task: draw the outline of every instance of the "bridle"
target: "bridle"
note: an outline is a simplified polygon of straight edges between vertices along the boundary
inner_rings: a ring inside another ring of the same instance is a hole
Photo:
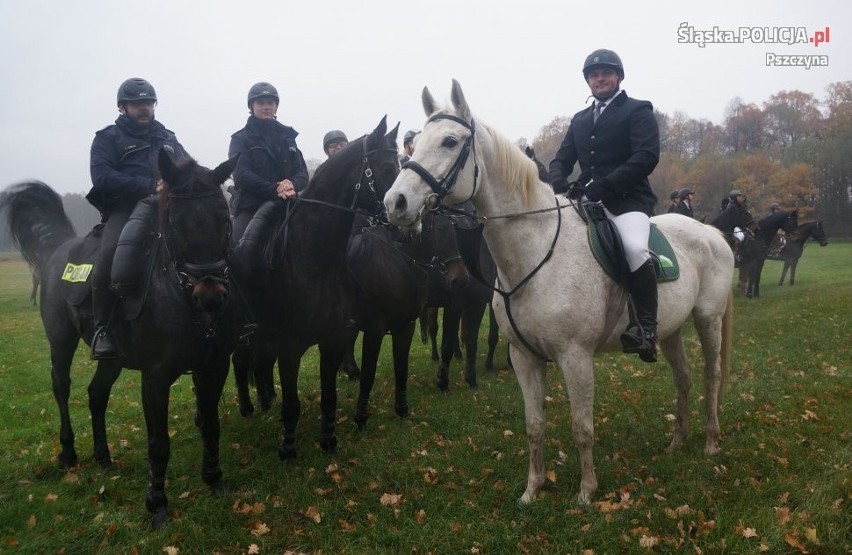
[[[410,169],[419,175],[431,188],[432,193],[424,204],[424,209],[433,209],[440,205],[443,200],[452,190],[456,183],[461,171],[465,166],[469,156],[473,152],[474,174],[473,188],[469,200],[475,195],[479,170],[476,160],[475,143],[475,123],[473,119],[469,122],[462,118],[451,114],[436,114],[427,119],[426,125],[435,121],[445,119],[458,123],[470,131],[470,135],[463,144],[458,156],[444,177],[439,180],[420,164],[412,159],[402,163],[401,170]]]
[[[363,216],[367,218],[371,225],[377,225],[386,221],[386,217],[384,205],[375,188],[374,173],[370,165],[370,156],[382,150],[396,155],[398,151],[394,148],[376,148],[368,151],[368,141],[366,137],[363,141],[363,148],[361,168],[358,179],[354,185],[355,194],[349,207],[339,205],[317,199],[303,198],[298,196],[294,198],[296,204],[303,203],[318,204]],[[374,211],[365,210],[358,207],[360,193],[365,187],[370,193],[375,204]]]
[[[179,288],[186,290],[191,290],[198,284],[204,282],[212,282],[222,284],[227,290],[230,282],[230,264],[227,254],[227,249],[223,249],[223,257],[213,262],[202,264],[197,264],[189,262],[180,258],[174,245],[171,230],[175,228],[175,223],[173,219],[173,211],[170,205],[168,217],[169,232],[165,239],[170,258],[174,263],[177,274]],[[199,199],[222,194],[219,190],[206,191],[208,192],[183,194],[175,193],[169,193],[167,197],[171,200],[181,200],[194,201]],[[226,232],[223,245],[228,245],[232,229],[232,222],[228,219]]]

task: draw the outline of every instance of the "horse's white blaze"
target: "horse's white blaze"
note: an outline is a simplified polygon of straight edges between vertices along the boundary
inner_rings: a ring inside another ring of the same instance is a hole
[[[493,303],[501,331],[510,342],[514,369],[523,394],[530,457],[527,486],[519,502],[533,502],[544,481],[544,436],[545,358],[555,361],[562,369],[571,405],[573,437],[578,448],[581,471],[579,501],[587,504],[598,486],[592,456],[594,381],[592,358],[595,352],[621,349],[618,337],[627,324],[626,295],[599,267],[587,245],[585,225],[571,207],[561,209],[561,225],[552,257],[509,301],[512,316],[529,348],[521,340],[509,320],[504,299],[496,294]],[[705,453],[712,454],[718,451],[719,426],[717,413],[722,373],[722,356],[726,357],[730,338],[730,287],[734,266],[732,252],[718,230],[682,216],[665,214],[651,219],[668,236],[680,264],[680,279],[659,285],[658,331],[661,349],[671,366],[677,393],[677,419],[670,450],[684,445],[688,431],[688,394],[691,383],[689,366],[682,342],[681,328],[691,314],[704,352],[705,395],[707,404]],[[549,187],[538,180],[536,168],[520,150],[477,118],[473,151],[445,203],[472,200],[479,214],[487,217],[539,210],[568,202],[562,197],[555,199]],[[544,259],[560,227],[556,210],[544,213],[488,221],[483,233],[498,268],[498,284],[505,292],[515,287]],[[470,131],[456,121],[440,119],[427,122],[419,138],[413,159],[440,181],[454,162]],[[416,225],[428,197],[434,193],[415,171],[403,170],[384,199],[391,223],[405,226]],[[451,107],[438,107],[427,90],[422,100],[428,117],[443,112],[471,121],[471,114],[459,85],[454,80]]]

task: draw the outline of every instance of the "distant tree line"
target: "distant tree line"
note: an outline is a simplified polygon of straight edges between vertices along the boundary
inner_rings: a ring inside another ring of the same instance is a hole
[[[658,213],[665,211],[672,191],[687,187],[695,190],[694,209],[697,217],[711,217],[718,212],[721,200],[735,187],[746,194],[753,213],[758,219],[768,214],[769,206],[776,201],[786,210],[797,208],[805,219],[822,219],[829,235],[852,236],[852,80],[829,85],[823,100],[801,91],[782,91],[773,95],[760,106],[744,103],[739,97],[730,100],[723,123],[692,119],[680,111],[672,115],[656,112],[661,134],[661,159],[650,180],[659,200]],[[542,128],[532,142],[538,158],[547,165],[554,156],[570,122],[570,117],[558,116]],[[518,143],[523,146],[528,142],[522,138]]]

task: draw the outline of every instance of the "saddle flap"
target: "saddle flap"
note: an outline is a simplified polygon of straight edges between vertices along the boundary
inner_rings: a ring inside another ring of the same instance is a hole
[[[61,290],[63,299],[71,306],[77,307],[90,300],[91,290],[91,279],[94,266],[100,252],[100,243],[103,224],[98,224],[90,232],[69,250],[68,257],[61,278]]]

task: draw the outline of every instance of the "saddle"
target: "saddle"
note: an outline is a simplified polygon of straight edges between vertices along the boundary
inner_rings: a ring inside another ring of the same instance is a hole
[[[100,254],[103,224],[98,224],[78,243],[69,250],[67,261],[60,280],[60,288],[63,299],[70,305],[78,309],[86,304],[91,305],[91,280],[92,272]],[[147,268],[141,272],[142,279],[131,289],[126,290],[118,299],[125,320],[130,321],[138,319],[150,288],[155,262],[160,243],[156,240],[145,252],[141,252],[136,260],[141,271],[143,264],[148,261]],[[114,265],[123,263],[119,260],[114,260]]]
[[[584,201],[579,204],[581,216],[587,224],[589,245],[597,261],[608,276],[618,283],[624,283],[629,272],[624,253],[623,245],[617,229],[607,217],[599,204]],[[650,229],[649,246],[658,282],[673,281],[679,277],[679,267],[677,258],[668,240],[655,224],[651,223]]]

